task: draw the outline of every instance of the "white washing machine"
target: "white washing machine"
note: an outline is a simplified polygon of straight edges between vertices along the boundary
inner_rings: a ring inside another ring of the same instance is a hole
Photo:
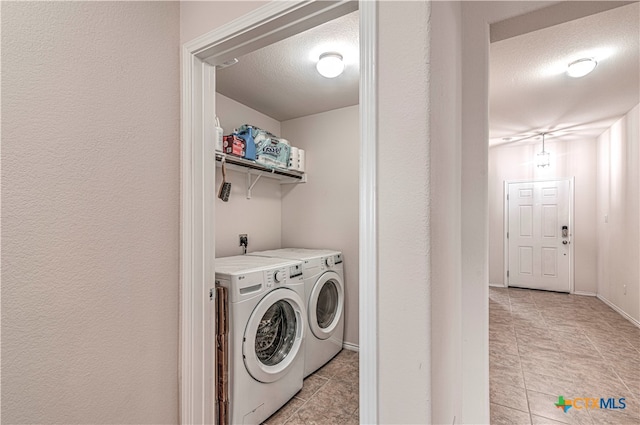
[[[304,355],[303,339],[305,334],[306,309],[304,303],[304,284],[301,261],[245,255],[215,259],[216,291],[218,295],[217,340],[217,391],[219,423],[244,424],[260,424],[290,400],[303,387]]]
[[[305,346],[305,359],[304,376],[306,377],[324,365],[342,350],[344,330],[344,308],[345,302],[344,287],[343,257],[341,251],[314,249],[290,248],[254,252],[248,255],[303,260],[303,274],[305,285],[305,304],[307,311]]]

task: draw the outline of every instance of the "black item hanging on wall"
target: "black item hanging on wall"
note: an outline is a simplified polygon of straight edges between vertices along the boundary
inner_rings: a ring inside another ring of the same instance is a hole
[[[231,190],[231,183],[226,181],[226,170],[224,158],[221,165],[222,171],[222,182],[218,192],[218,197],[224,202],[228,202]]]

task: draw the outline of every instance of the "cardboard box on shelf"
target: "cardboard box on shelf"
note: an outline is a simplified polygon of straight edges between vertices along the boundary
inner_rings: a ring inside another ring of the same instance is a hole
[[[223,153],[229,154],[241,157],[245,157],[245,151],[246,145],[244,140],[234,134],[230,135],[224,136],[223,141]]]

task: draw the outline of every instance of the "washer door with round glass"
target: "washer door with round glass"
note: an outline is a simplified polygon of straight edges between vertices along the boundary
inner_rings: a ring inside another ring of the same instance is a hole
[[[253,311],[246,327],[243,344],[243,356],[246,368],[252,377],[258,381],[265,383],[275,382],[287,373],[296,357],[303,354],[300,350],[303,338],[304,321],[304,304],[300,296],[293,290],[286,288],[279,288],[270,292],[261,300]]]
[[[343,283],[339,275],[334,272],[327,272],[321,276],[315,284],[309,297],[309,304],[308,309],[310,329],[316,338],[321,339],[329,339],[338,325],[343,312],[344,300],[344,292]]]

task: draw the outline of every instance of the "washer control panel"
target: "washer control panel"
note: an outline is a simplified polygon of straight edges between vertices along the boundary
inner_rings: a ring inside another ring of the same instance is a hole
[[[286,271],[287,273],[286,266],[281,268],[273,269],[265,271],[265,277],[266,287],[269,288],[283,284],[286,280],[287,276]]]
[[[285,276],[283,272],[280,270],[274,272],[273,276],[276,283],[280,283],[284,281],[285,280]]]
[[[286,283],[287,279],[290,279],[302,276],[302,264],[295,264],[297,265],[283,267],[274,269],[268,270],[264,272],[265,276],[266,287],[270,288],[281,285]]]
[[[337,255],[326,256],[328,257],[323,257],[321,260],[321,268],[324,269],[331,269],[337,265],[337,264],[341,264],[343,262],[342,258],[342,254],[335,254]]]

